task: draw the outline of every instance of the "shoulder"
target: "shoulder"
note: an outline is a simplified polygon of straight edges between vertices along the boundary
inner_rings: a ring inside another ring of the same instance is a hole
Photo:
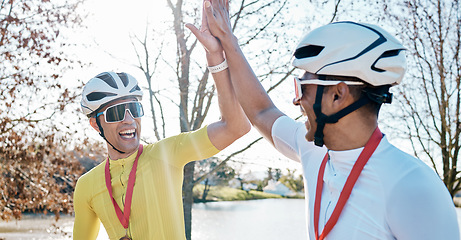
[[[291,129],[301,131],[307,131],[305,128],[303,123],[299,122],[297,122],[293,119],[285,115],[281,116],[275,120],[273,125],[272,126],[272,133],[273,135],[283,131],[284,130]]]
[[[144,152],[151,154],[157,151],[165,152],[165,151],[169,152],[174,150],[179,147],[183,147],[189,144],[194,140],[199,141],[209,140],[207,133],[207,126],[206,126],[194,131],[184,132],[162,139],[154,143],[144,145]]]
[[[95,167],[90,170],[79,177],[77,181],[74,194],[77,194],[81,192],[86,193],[90,192],[95,181],[99,181],[98,178],[103,178],[104,176],[104,171],[105,161],[103,161]]]
[[[384,194],[388,198],[409,198],[412,193],[414,197],[418,196],[426,198],[428,197],[433,198],[429,195],[440,194],[436,197],[441,197],[450,200],[448,192],[440,177],[436,173],[434,170],[421,160],[399,149],[390,143],[385,136],[370,160],[367,164],[367,166],[376,176],[382,187]]]
[[[398,239],[459,239],[459,234],[456,211],[451,196],[443,182],[437,174],[426,165],[414,164],[415,166],[398,177],[398,181],[392,187],[386,199],[387,218],[391,228],[396,235]]]
[[[287,157],[293,160],[300,162],[302,157],[303,160],[308,159],[311,154],[317,152],[325,154],[327,148],[320,148],[315,146],[312,142],[308,142],[305,137],[307,131],[306,127],[304,123],[298,122],[286,116],[281,116],[273,123],[271,135],[276,149]]]
[[[146,156],[159,156],[160,159],[171,162],[174,162],[180,166],[190,161],[204,159],[213,156],[220,151],[214,147],[209,138],[207,132],[207,125],[195,131],[185,132],[164,139],[152,144],[146,145],[145,148]]]
[[[176,144],[178,144],[187,139],[191,139],[191,138],[199,140],[205,140],[209,139],[207,132],[207,127],[209,126],[205,126],[197,130],[185,132],[182,132],[178,134],[168,137],[151,144],[145,145],[144,147],[148,149],[154,148],[158,148],[160,146]]]
[[[396,201],[402,201],[404,198],[415,202],[419,201],[419,198],[431,199],[435,202],[439,202],[452,203],[451,198],[443,182],[433,169],[421,160],[399,149],[388,142],[386,138],[383,138],[383,144],[378,147],[376,157],[373,162],[375,171],[380,172],[382,182],[387,185],[387,189],[389,192],[389,198],[400,199]]]
[[[397,238],[408,239],[440,239],[434,236],[454,236],[459,234],[456,217],[456,213],[452,199],[446,187],[441,179],[432,168],[422,161],[404,152],[388,142],[384,137],[384,143],[377,148],[377,158],[373,160],[374,167],[374,171],[379,173],[381,183],[384,187],[385,195],[385,205],[388,223]],[[452,239],[450,237],[442,239]]]
[[[399,181],[407,175],[412,174],[421,174],[430,176],[429,179],[440,179],[436,174],[434,170],[421,160],[403,151],[392,144],[388,140],[386,136],[381,140],[381,142],[372,157],[372,164],[376,165],[376,170],[381,171],[386,175],[390,175],[394,180]]]

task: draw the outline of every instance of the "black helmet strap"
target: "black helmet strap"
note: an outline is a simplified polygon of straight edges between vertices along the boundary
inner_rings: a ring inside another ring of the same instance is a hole
[[[104,131],[102,127],[98,117],[94,117],[96,118],[96,122],[98,126],[100,132],[99,133],[100,136],[111,146],[112,146],[112,148],[122,154],[125,154],[125,152],[119,150],[112,145],[106,138],[104,134]]]
[[[329,116],[326,115],[321,112],[321,105],[324,89],[324,85],[317,85],[316,98],[313,107],[314,112],[316,116],[317,128],[314,137],[314,144],[320,147],[324,145],[324,135],[323,131],[326,123],[334,123],[338,122],[341,118],[363,106],[371,100],[367,97],[362,95],[359,99],[350,105],[336,113]]]

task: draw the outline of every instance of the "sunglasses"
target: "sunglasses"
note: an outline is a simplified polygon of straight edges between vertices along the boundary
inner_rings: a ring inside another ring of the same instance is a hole
[[[141,103],[136,101],[132,101],[134,102],[127,102],[121,103],[108,107],[105,111],[98,113],[97,113],[96,117],[98,117],[103,114],[104,114],[105,120],[107,123],[111,123],[120,122],[124,120],[126,111],[130,113],[133,118],[139,118],[143,116],[144,114],[143,108]]]
[[[331,80],[311,79],[301,79],[297,77],[294,78],[295,92],[295,97],[294,102],[299,101],[302,97],[302,89],[301,85],[306,84],[313,84],[318,85],[329,86],[336,85],[342,82],[348,85],[364,85],[364,83],[355,81],[351,81]]]

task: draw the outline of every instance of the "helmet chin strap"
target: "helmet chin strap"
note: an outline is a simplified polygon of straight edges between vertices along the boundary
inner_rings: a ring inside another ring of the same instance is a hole
[[[314,112],[316,116],[317,128],[314,137],[314,145],[322,147],[324,144],[324,135],[323,131],[326,123],[330,124],[338,122],[338,120],[350,113],[363,106],[371,100],[365,96],[360,97],[357,101],[336,113],[328,116],[321,112],[321,104],[323,95],[324,87],[323,85],[317,85],[316,98],[313,107]]]
[[[96,117],[96,122],[100,131],[99,134],[104,140],[106,140],[107,143],[111,146],[112,146],[112,148],[122,154],[125,154],[125,152],[121,151],[114,147],[115,146],[111,144],[107,139],[104,134],[104,131],[101,125],[98,117]]]

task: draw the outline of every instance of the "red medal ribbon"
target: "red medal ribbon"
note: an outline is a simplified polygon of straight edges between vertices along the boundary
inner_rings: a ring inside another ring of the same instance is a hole
[[[129,217],[130,215],[132,198],[134,185],[136,177],[136,173],[137,165],[139,157],[142,153],[143,149],[143,145],[140,144],[139,146],[137,155],[129,175],[128,184],[127,188],[125,204],[123,214],[121,209],[113,197],[111,182],[110,170],[109,163],[109,158],[107,158],[105,169],[105,178],[106,186],[115,209],[115,211],[120,222],[126,230],[129,226]]]
[[[321,199],[322,195],[323,183],[323,179],[325,168],[328,158],[328,152],[325,156],[321,164],[319,171],[317,183],[314,207],[314,222],[315,234],[316,240],[323,240],[328,234],[332,229],[337,222],[340,215],[348,199],[355,184],[365,165],[376,149],[380,142],[383,136],[379,128],[376,128],[372,135],[366,144],[363,150],[359,156],[350,173],[341,192],[340,196],[331,216],[326,223],[322,232],[319,237],[318,229],[319,225],[319,219]]]

